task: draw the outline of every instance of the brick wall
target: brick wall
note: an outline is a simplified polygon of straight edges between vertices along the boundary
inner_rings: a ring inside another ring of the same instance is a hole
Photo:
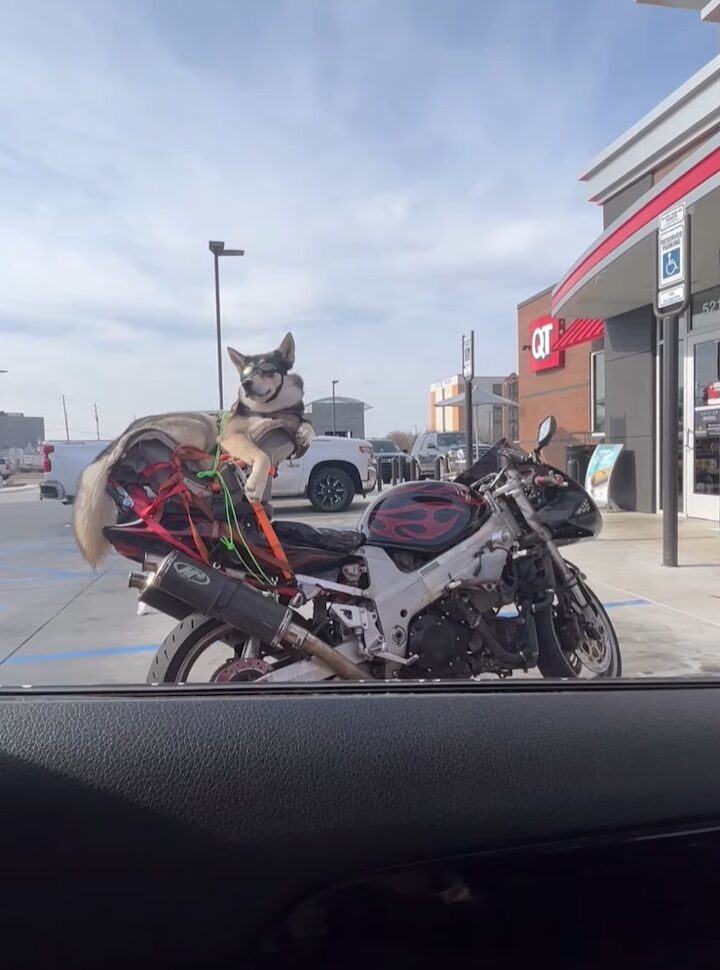
[[[517,314],[518,336],[519,441],[524,448],[530,449],[534,444],[539,423],[547,414],[554,414],[559,429],[553,443],[544,453],[547,461],[560,467],[565,468],[565,449],[568,444],[598,442],[590,436],[590,353],[603,348],[603,340],[582,344],[567,350],[564,355],[564,366],[537,372],[530,371],[531,351],[521,349],[530,343],[530,324],[539,317],[550,313],[550,288],[518,306]]]

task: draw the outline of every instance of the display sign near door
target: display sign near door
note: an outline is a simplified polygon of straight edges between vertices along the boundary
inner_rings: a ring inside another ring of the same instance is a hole
[[[660,315],[682,312],[686,304],[688,289],[686,266],[688,258],[688,224],[684,204],[679,204],[661,214],[658,223],[657,246],[657,281],[656,312]]]
[[[586,490],[599,508],[610,508],[609,493],[613,471],[617,463],[618,458],[623,448],[623,444],[603,444],[596,447],[591,457],[586,473],[585,486]]]
[[[535,320],[530,324],[529,337],[529,347],[530,355],[529,364],[531,372],[536,372],[547,369],[561,367],[564,362],[564,352],[553,350],[559,337],[559,320],[548,315]]]
[[[696,433],[702,436],[720,436],[720,405],[716,407],[695,408],[695,429]]]

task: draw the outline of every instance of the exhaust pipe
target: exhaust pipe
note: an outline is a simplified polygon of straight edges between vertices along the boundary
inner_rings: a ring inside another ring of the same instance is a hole
[[[172,552],[159,563],[152,574],[145,579],[139,598],[141,602],[174,616],[179,607],[185,609],[184,616],[188,613],[188,607],[227,623],[271,646],[281,645],[302,650],[311,655],[328,667],[336,674],[348,680],[364,680],[368,678],[360,668],[326,643],[293,621],[293,614],[291,610],[239,581],[230,578],[220,571],[196,562],[177,552]],[[131,572],[130,585],[139,588],[141,574]]]

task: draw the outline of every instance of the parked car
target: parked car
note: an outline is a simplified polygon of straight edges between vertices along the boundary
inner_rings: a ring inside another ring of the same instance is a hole
[[[411,451],[411,457],[417,459],[419,470],[419,477],[424,478],[433,478],[435,474],[435,467],[436,459],[440,456],[446,457],[449,451],[465,447],[465,436],[463,432],[426,432],[418,435]]]
[[[454,478],[466,470],[467,464],[466,459],[465,446],[455,449],[449,449],[446,455],[447,461],[447,470],[449,477]],[[492,446],[488,444],[476,442],[473,446],[473,463],[477,461],[491,450]]]
[[[411,452],[411,457],[417,459],[420,478],[432,478],[435,474],[435,463],[438,456],[442,456],[444,460],[441,471],[445,475],[454,477],[465,469],[465,432],[426,432],[418,435]],[[475,443],[473,450],[475,461],[492,447],[485,443]]]
[[[393,461],[400,460],[401,475],[404,480],[410,480],[410,455],[400,450],[396,443],[386,437],[381,439],[369,439],[378,465],[378,474],[386,484],[391,482],[393,470]]]
[[[377,474],[372,445],[364,439],[317,436],[303,457],[281,462],[273,488],[273,497],[306,496],[315,510],[322,512],[341,512],[349,508],[355,496],[371,491],[376,483]],[[40,498],[56,498],[67,504],[73,501],[80,474],[109,442],[105,441],[56,441],[43,444],[45,481],[40,485]]]
[[[273,487],[273,497],[306,496],[315,510],[321,512],[341,512],[349,508],[356,495],[362,495],[374,489],[377,478],[376,462],[370,442],[363,439],[328,436],[316,436],[303,457],[288,460],[281,463]]]
[[[7,481],[13,473],[14,469],[14,464],[8,459],[0,456],[0,480],[3,482]]]
[[[44,442],[39,449],[43,457],[44,480],[40,485],[40,499],[59,499],[65,504],[71,504],[74,498],[80,474],[110,442],[106,440],[72,441],[59,440]]]

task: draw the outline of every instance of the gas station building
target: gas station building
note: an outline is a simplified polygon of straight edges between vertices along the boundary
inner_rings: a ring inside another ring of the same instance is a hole
[[[663,334],[654,310],[657,288],[682,276],[688,302],[678,321],[678,411],[677,415],[679,512],[688,516],[720,520],[720,59],[718,55],[592,160],[580,178],[586,183],[590,200],[602,207],[603,231],[551,288],[519,306],[520,438],[530,435],[536,416],[527,402],[543,396],[543,388],[566,388],[569,393],[556,393],[558,425],[581,426],[577,440],[623,444],[624,464],[618,483],[621,507],[654,513],[662,508],[662,384]],[[687,214],[686,267],[679,271],[676,248],[658,254],[658,229],[670,211]],[[656,6],[687,8],[687,16],[701,16],[711,29],[720,30],[720,0],[657,0]],[[565,377],[569,359],[576,369]]]

